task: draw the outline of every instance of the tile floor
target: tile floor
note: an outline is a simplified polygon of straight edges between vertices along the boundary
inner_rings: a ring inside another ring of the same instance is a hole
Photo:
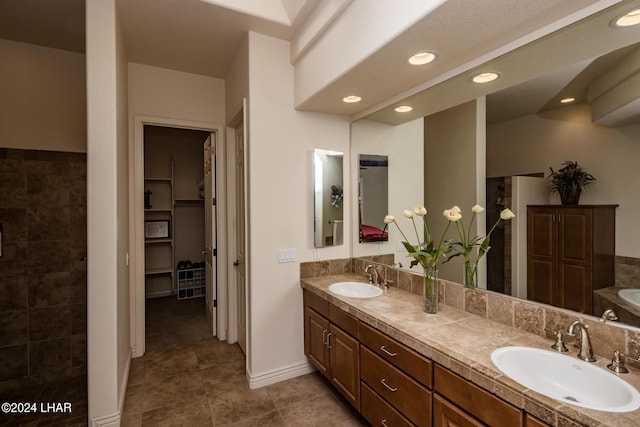
[[[247,389],[244,356],[237,345],[230,345],[209,336],[201,299],[177,301],[170,298],[147,301],[147,352],[144,357],[133,359],[123,413],[122,426],[192,426],[364,426],[369,425],[343,401],[318,373],[310,374],[254,390]]]

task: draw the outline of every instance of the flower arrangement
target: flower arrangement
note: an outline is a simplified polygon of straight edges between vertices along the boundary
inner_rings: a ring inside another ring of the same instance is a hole
[[[335,184],[331,186],[331,203],[330,201],[331,206],[338,208],[343,198],[343,190],[342,186],[338,184]]]
[[[410,266],[421,265],[424,271],[425,275],[423,291],[423,308],[426,313],[437,313],[437,286],[438,282],[437,273],[437,265],[440,260],[445,257],[450,250],[450,242],[445,240],[445,236],[452,222],[456,222],[462,218],[459,209],[453,209],[446,210],[442,213],[449,221],[437,242],[433,239],[427,216],[427,209],[422,205],[418,205],[412,210],[403,210],[403,216],[411,220],[417,240],[417,244],[412,244],[400,227],[393,215],[387,215],[383,221],[387,224],[395,224],[404,239],[402,242],[412,260]],[[421,241],[415,219],[416,216],[422,217],[424,233],[424,239]]]
[[[464,282],[465,287],[475,288],[478,264],[480,260],[490,249],[490,236],[501,220],[512,220],[516,216],[509,208],[505,209],[500,212],[500,217],[483,239],[481,235],[471,236],[471,230],[478,214],[482,213],[485,209],[481,206],[477,204],[471,208],[472,212],[471,221],[466,229],[462,220],[456,222],[456,224],[460,240],[451,244],[452,249],[457,253],[449,257],[447,261],[461,254],[464,258],[465,273]],[[451,209],[455,209],[461,217],[460,207],[455,206]],[[476,251],[475,260],[471,259],[475,248]]]
[[[402,230],[393,215],[387,215],[383,221],[387,224],[395,224],[403,237],[402,243],[407,251],[409,256],[413,258],[411,262],[410,267],[420,264],[424,269],[431,268],[436,268],[438,262],[441,258],[446,256],[450,249],[450,242],[443,239],[451,223],[458,221],[461,217],[460,213],[453,208],[449,210],[445,210],[443,214],[449,221],[437,244],[432,238],[430,227],[428,221],[426,208],[421,203],[412,210],[403,210],[403,216],[411,220],[416,236],[417,242],[416,246],[412,244]],[[420,243],[420,238],[415,220],[415,216],[419,216],[423,218],[424,237],[424,241]]]

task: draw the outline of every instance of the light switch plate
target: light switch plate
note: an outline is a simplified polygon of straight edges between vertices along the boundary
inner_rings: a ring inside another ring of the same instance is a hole
[[[278,252],[278,262],[281,263],[295,262],[296,260],[296,250],[294,249],[279,249]]]

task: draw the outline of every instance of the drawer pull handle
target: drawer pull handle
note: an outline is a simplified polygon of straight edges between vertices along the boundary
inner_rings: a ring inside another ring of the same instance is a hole
[[[399,388],[389,386],[386,382],[386,379],[383,378],[381,381],[381,382],[386,388],[392,392],[396,392],[398,389]]]
[[[323,336],[322,341],[323,345],[327,345],[326,335],[328,331],[325,328],[323,331]]]
[[[332,333],[328,333],[327,335],[326,344],[329,349],[333,348],[332,347],[330,342],[330,338],[332,335]]]
[[[386,419],[384,419],[381,421],[381,425],[384,427],[388,427],[386,421]]]
[[[380,349],[382,351],[388,355],[392,357],[398,356],[396,355],[398,354],[394,352],[390,352],[390,351],[386,349],[384,345],[382,345]]]

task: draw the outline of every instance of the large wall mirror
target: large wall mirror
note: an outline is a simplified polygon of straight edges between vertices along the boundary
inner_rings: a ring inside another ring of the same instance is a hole
[[[314,214],[313,222],[314,226],[314,247],[318,248],[343,244],[344,214],[343,163],[343,153],[329,150],[315,149],[313,153]]]
[[[636,224],[640,201],[635,192],[640,183],[637,161],[640,157],[640,27],[615,28],[610,24],[614,18],[640,5],[639,1],[629,1],[612,7],[376,112],[352,124],[352,156],[361,153],[400,155],[410,152],[411,160],[396,162],[390,157],[389,176],[396,183],[421,183],[401,197],[395,197],[396,187],[390,184],[389,211],[401,220],[402,210],[424,202],[437,228],[444,227],[441,211],[457,204],[470,217],[470,207],[477,202],[486,207],[485,220],[476,230],[481,235],[492,225],[496,214],[509,206],[518,216],[492,235],[492,248],[479,272],[477,286],[526,299],[526,230],[527,204],[560,204],[558,197],[546,193],[544,176],[552,166],[556,171],[565,160],[577,161],[598,179],[580,198],[580,204],[616,204],[615,282],[610,287],[640,288],[640,229]],[[640,327],[640,307],[621,303],[620,321]],[[463,265],[457,260],[440,268],[440,277],[462,283]],[[392,228],[386,250],[394,255],[395,261],[406,261],[406,256],[397,245],[401,236]],[[485,71],[499,72],[499,79],[485,86],[471,84],[472,75]],[[354,256],[375,255],[363,249],[359,240],[354,239]],[[376,134],[384,135],[376,150],[366,148]],[[400,105],[411,105],[414,111],[402,115],[393,109]],[[577,98],[573,103],[560,106],[560,99],[567,96]]]
[[[384,223],[384,218],[388,212],[388,156],[365,154],[360,154],[358,162],[358,199],[359,209],[358,213],[359,227],[359,243],[365,243],[386,242],[388,239],[387,224]]]

